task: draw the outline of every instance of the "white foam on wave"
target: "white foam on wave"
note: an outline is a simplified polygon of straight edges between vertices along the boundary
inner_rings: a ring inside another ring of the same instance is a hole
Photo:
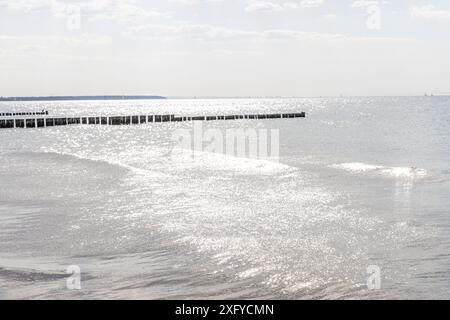
[[[338,164],[332,165],[332,167],[347,170],[345,171],[358,172],[362,172],[373,171],[381,168],[381,167],[373,165],[362,163],[344,163],[342,164]]]
[[[355,162],[353,163],[344,163],[331,165],[330,167],[347,171],[353,173],[363,173],[376,174],[396,178],[423,178],[428,174],[426,170],[421,168],[411,167],[393,167],[381,166],[370,164]]]
[[[46,155],[64,157],[71,158],[83,161],[88,161],[98,163],[103,163],[107,165],[116,166],[134,173],[142,176],[159,178],[160,177],[167,177],[167,174],[166,174],[145,168],[141,168],[136,166],[132,164],[127,163],[126,159],[122,159],[119,155],[115,154],[104,156],[99,155],[95,156],[90,155],[86,152],[82,152],[74,153],[59,151],[54,149],[50,149],[40,152],[34,152],[34,154],[39,155]]]
[[[296,168],[268,159],[260,159],[231,156],[224,154],[208,152],[202,152],[196,151],[193,154],[192,150],[188,150],[180,148],[175,148],[172,152],[170,156],[174,163],[176,163],[179,168],[187,169],[202,168],[210,170],[218,170],[231,171],[244,174],[261,174],[266,175],[286,173],[286,174],[296,170]]]

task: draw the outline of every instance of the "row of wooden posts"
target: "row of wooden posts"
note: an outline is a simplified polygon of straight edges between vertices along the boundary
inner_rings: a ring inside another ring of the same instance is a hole
[[[91,117],[82,117],[44,118],[4,119],[0,119],[0,128],[37,128],[80,124],[97,125],[120,125],[143,124],[147,123],[170,122],[195,121],[241,120],[242,119],[273,119],[296,118],[305,118],[306,114],[303,112],[299,113],[271,114],[228,115],[216,116],[190,116],[178,117],[174,115],[156,115],[124,116],[115,116],[107,117],[103,116]]]
[[[50,113],[47,111],[43,111],[39,112],[27,112],[9,113],[0,113],[0,117],[4,117],[19,116],[26,116],[43,115],[47,115]]]

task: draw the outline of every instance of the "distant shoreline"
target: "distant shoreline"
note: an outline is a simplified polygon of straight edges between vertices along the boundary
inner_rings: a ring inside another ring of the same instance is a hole
[[[9,102],[16,101],[66,101],[87,100],[92,100],[96,101],[107,100],[148,100],[167,99],[166,97],[160,96],[129,96],[123,95],[125,96],[111,95],[104,95],[102,96],[51,96],[31,97],[33,96],[27,97],[0,97],[0,101],[5,101]]]

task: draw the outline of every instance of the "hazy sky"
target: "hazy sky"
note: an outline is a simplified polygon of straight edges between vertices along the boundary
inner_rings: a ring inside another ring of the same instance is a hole
[[[79,1],[59,0],[0,0],[0,96],[26,95],[139,94],[158,94],[170,96],[309,96],[346,95],[421,95],[425,93],[450,94],[450,0],[397,0],[393,1],[311,0],[90,0]]]

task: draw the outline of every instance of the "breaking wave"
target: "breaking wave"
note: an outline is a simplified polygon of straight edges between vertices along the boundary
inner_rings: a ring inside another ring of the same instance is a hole
[[[413,167],[391,167],[355,162],[353,163],[349,163],[335,164],[330,166],[330,167],[347,171],[356,174],[366,174],[379,175],[387,177],[398,178],[425,178],[428,174],[427,170],[421,168]]]

